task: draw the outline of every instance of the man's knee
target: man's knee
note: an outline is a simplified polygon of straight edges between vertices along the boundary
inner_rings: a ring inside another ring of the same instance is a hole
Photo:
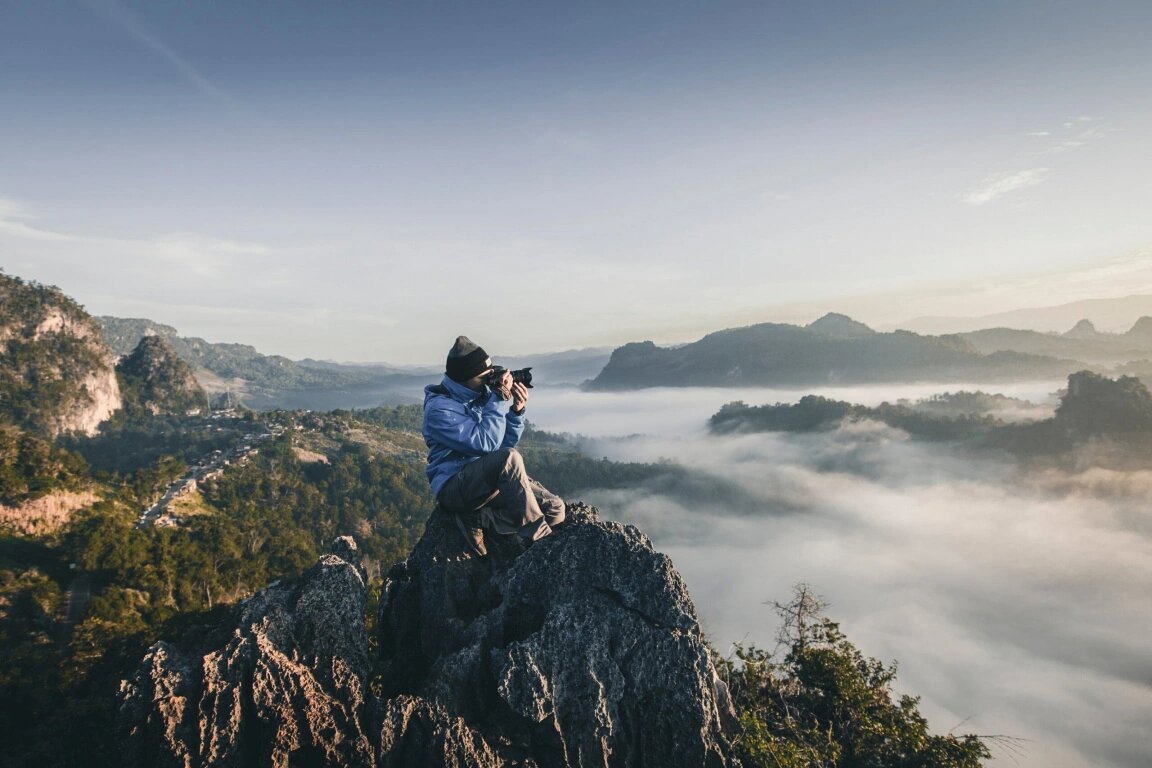
[[[506,474],[516,471],[523,471],[524,467],[523,459],[519,451],[514,448],[504,448],[497,452],[501,466]]]
[[[546,520],[551,527],[555,527],[566,521],[566,505],[560,498],[554,497],[545,500],[540,504],[541,510]]]

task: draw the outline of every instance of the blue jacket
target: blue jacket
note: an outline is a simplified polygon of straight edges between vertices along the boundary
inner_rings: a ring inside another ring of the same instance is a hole
[[[525,428],[524,418],[511,411],[512,400],[499,400],[499,396],[487,388],[479,394],[445,376],[440,385],[425,386],[424,415],[422,431],[428,450],[427,474],[434,495],[438,495],[444,483],[468,464],[484,455],[499,449],[515,447]]]

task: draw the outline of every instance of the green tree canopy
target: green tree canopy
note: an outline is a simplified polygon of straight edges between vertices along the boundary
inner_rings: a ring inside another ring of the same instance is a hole
[[[823,604],[806,585],[798,585],[789,604],[774,604],[783,621],[779,639],[788,650],[782,661],[754,647],[737,649],[737,661],[718,660],[727,675],[742,730],[736,744],[744,765],[770,768],[977,768],[991,755],[982,738],[974,735],[931,735],[926,719],[918,712],[918,697],[895,695],[891,688],[897,668],[864,656],[844,635],[837,624],[822,615]]]

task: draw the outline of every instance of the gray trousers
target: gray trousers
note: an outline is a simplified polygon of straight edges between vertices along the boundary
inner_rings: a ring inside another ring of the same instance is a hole
[[[518,533],[522,538],[532,541],[540,539],[550,534],[552,526],[562,523],[565,517],[564,501],[527,475],[521,454],[512,448],[492,452],[470,463],[445,483],[439,492],[438,501],[443,510],[451,514],[462,514],[480,510],[480,527],[502,534]]]

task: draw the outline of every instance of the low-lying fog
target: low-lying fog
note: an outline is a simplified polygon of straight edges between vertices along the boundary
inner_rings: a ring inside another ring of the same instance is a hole
[[[861,424],[824,434],[708,436],[705,420],[723,404],[739,398],[751,404],[794,402],[809,392],[868,405],[962,389],[994,391],[1053,407],[1061,381],[993,387],[960,384],[802,390],[660,389],[621,393],[585,393],[569,389],[540,389],[533,395],[531,420],[543,429],[591,436],[590,451],[616,460],[647,461],[669,458],[720,479],[733,493],[588,491],[579,496],[600,507],[604,516],[639,525],[670,556],[689,584],[707,633],[722,653],[736,641],[772,649],[778,621],[766,601],[787,599],[795,582],[807,581],[831,604],[828,613],[866,655],[899,664],[898,688],[922,696],[921,709],[934,730],[1003,735],[1026,741],[993,747],[997,764],[1044,768],[1152,765],[1152,526],[1148,504],[1152,472],[1021,473],[1001,456],[973,458],[941,446],[909,442],[901,433],[881,425]]]

